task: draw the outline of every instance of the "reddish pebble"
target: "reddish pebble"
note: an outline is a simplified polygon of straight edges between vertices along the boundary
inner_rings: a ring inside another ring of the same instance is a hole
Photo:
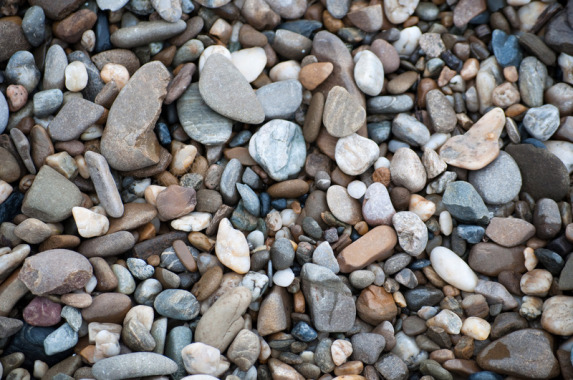
[[[20,85],[9,85],[6,90],[6,95],[9,108],[10,112],[15,112],[19,110],[26,104],[28,97],[28,93],[24,86]]]
[[[59,323],[61,319],[60,312],[61,314],[61,305],[54,302],[44,297],[36,297],[23,309],[23,319],[29,324],[33,326],[41,326],[45,327],[49,326],[53,326]]]

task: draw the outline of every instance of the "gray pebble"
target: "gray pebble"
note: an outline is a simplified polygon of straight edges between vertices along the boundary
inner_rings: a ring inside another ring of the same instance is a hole
[[[535,138],[541,141],[546,141],[553,135],[560,125],[560,120],[559,109],[553,105],[547,104],[540,107],[529,108],[523,120],[523,125],[528,132]]]
[[[41,45],[44,40],[45,36],[45,15],[43,9],[39,6],[36,5],[29,8],[26,12],[22,21],[22,29],[26,38],[31,45],[35,47]]]
[[[414,146],[423,146],[430,138],[430,133],[426,126],[411,115],[404,113],[399,113],[394,119],[392,123],[392,132],[394,136],[407,143]]]
[[[57,44],[53,44],[48,50],[46,54],[45,63],[43,82],[43,90],[54,89],[58,89],[62,90],[64,88],[65,78],[65,69],[69,63],[65,52],[61,46]]]
[[[482,199],[476,190],[470,183],[463,181],[457,181],[448,184],[444,193],[443,202],[446,208],[454,218],[467,223],[486,223],[489,219],[489,212]]]
[[[336,274],[340,271],[339,265],[334,254],[333,250],[328,242],[323,242],[317,246],[313,253],[312,260],[313,263],[321,266],[327,268]]]
[[[134,298],[137,303],[143,305],[149,306],[153,306],[156,297],[163,289],[161,284],[157,279],[151,278],[140,283],[137,287],[134,294]]]
[[[51,89],[37,92],[33,97],[33,103],[34,115],[40,118],[45,117],[51,115],[58,110],[62,103],[64,98],[61,90],[57,89]]]
[[[257,97],[263,108],[266,119],[283,119],[290,120],[294,118],[295,111],[298,109],[302,102],[302,84],[297,80],[287,80],[273,83],[264,86],[258,89],[256,92]]]
[[[247,185],[237,183],[236,186],[239,193],[243,201],[243,206],[248,212],[254,216],[260,216],[260,201],[256,193]]]
[[[521,100],[529,107],[539,107],[543,105],[543,95],[545,84],[547,77],[547,67],[535,57],[530,56],[523,59],[519,68],[519,88],[521,96]]]
[[[12,55],[6,67],[5,74],[8,83],[13,84],[19,84],[26,88],[29,94],[32,93],[37,86],[40,80],[41,74],[35,63],[34,56],[29,51],[18,51]]]
[[[243,167],[238,159],[232,159],[226,165],[222,174],[220,182],[220,192],[223,198],[225,204],[233,205],[237,203],[239,199],[239,193],[236,186],[237,183],[241,177]]]
[[[281,270],[289,268],[294,262],[295,252],[293,247],[289,239],[284,238],[280,238],[275,240],[270,250],[271,259],[273,266],[274,270]]]
[[[152,277],[155,271],[154,267],[150,265],[144,260],[137,258],[129,258],[125,261],[127,262],[127,266],[132,275],[136,278],[140,280],[144,280],[148,279]]]
[[[48,335],[44,341],[44,350],[47,355],[53,355],[67,350],[73,347],[77,344],[78,340],[78,333],[67,323],[65,323],[57,329]]]
[[[406,112],[410,110],[414,105],[413,101],[411,97],[407,95],[399,95],[397,96],[379,96],[368,99],[367,104],[367,108],[368,112],[376,114],[377,113],[383,114],[392,113],[397,113]]]
[[[486,204],[500,205],[509,202],[519,194],[522,184],[522,180],[519,168],[513,158],[505,152],[501,151],[498,157],[491,163],[482,169],[469,172],[468,179],[469,183],[473,185]]]

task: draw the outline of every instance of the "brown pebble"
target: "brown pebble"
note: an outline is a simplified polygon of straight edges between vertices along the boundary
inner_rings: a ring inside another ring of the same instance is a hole
[[[189,272],[197,272],[197,265],[195,260],[186,244],[181,240],[176,240],[173,244],[174,251],[181,262]]]
[[[103,293],[93,298],[92,304],[88,307],[82,310],[82,318],[88,323],[94,322],[109,323],[116,323],[121,324],[125,316],[132,306],[131,300],[127,295],[118,293]]]
[[[273,198],[297,198],[305,194],[309,191],[309,184],[303,180],[297,179],[292,180],[288,180],[281,182],[275,184],[269,187],[267,191],[269,195]]]
[[[198,301],[202,301],[205,300],[218,289],[221,282],[223,278],[223,271],[221,267],[216,265],[207,270],[201,277],[199,281],[194,285],[191,291]]]

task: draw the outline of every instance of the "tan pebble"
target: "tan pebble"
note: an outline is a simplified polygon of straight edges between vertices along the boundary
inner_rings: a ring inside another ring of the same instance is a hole
[[[538,260],[535,254],[534,255],[534,250],[530,247],[526,247],[523,252],[524,257],[525,261],[525,266],[528,271],[530,271],[534,270],[538,263]]]
[[[138,227],[137,231],[139,235],[138,242],[148,240],[156,236],[157,232],[154,225],[152,223],[148,223]]]
[[[319,62],[313,63],[307,65],[302,68],[299,74],[299,80],[303,86],[307,89],[311,91],[313,90],[326,80],[333,70],[333,64],[330,62]]]
[[[293,295],[293,304],[294,312],[297,313],[305,313],[305,299],[303,294],[302,291],[299,291]]]
[[[28,93],[25,87],[21,85],[9,85],[6,90],[6,96],[10,112],[15,112],[19,110],[26,104],[28,97]]]
[[[45,164],[56,170],[59,173],[71,180],[77,176],[78,172],[78,168],[75,160],[68,153],[64,151],[48,156],[45,160]]]
[[[432,217],[436,210],[436,205],[432,202],[417,194],[412,194],[410,198],[409,206],[409,210],[417,215],[425,223],[430,217]]]
[[[200,232],[189,232],[188,239],[191,245],[202,251],[206,252],[210,252],[213,248],[215,244],[215,240],[209,238],[204,234]]]
[[[469,58],[464,64],[461,71],[460,72],[461,78],[467,81],[468,81],[476,77],[477,74],[479,70],[480,65],[478,60],[475,58]]]
[[[519,77],[517,69],[515,66],[509,66],[504,68],[503,72],[505,79],[509,82],[510,82],[514,83],[518,81]]]
[[[470,337],[476,340],[482,341],[488,339],[491,329],[491,325],[485,320],[481,318],[477,317],[469,317],[464,320],[461,330],[462,334]]]
[[[535,296],[542,297],[546,296],[550,289],[553,281],[553,277],[549,271],[542,269],[535,269],[526,273],[521,277],[520,284],[521,291],[525,294],[531,296]]]
[[[446,86],[450,81],[453,77],[457,75],[457,71],[451,70],[448,66],[444,66],[444,67],[441,72],[438,79],[438,86],[441,87]]]
[[[10,196],[13,191],[13,187],[10,184],[3,180],[0,180],[0,204],[1,204]]]
[[[177,176],[185,174],[189,169],[193,163],[194,160],[197,153],[197,148],[192,145],[184,145],[179,147],[172,151],[173,158],[169,169],[171,173]]]
[[[104,216],[82,207],[73,207],[72,212],[80,236],[87,238],[95,237],[104,235],[109,230],[109,220]]]
[[[147,264],[148,264],[155,267],[159,266],[160,262],[160,256],[158,255],[150,255],[146,260]]]
[[[83,48],[89,52],[92,52],[95,46],[96,38],[95,33],[94,31],[90,29],[91,30],[86,30],[82,35],[81,40],[81,44]]]
[[[108,83],[114,80],[119,90],[121,89],[126,85],[130,78],[129,72],[125,66],[119,64],[111,63],[105,64],[100,73],[100,76],[104,83]]]
[[[65,69],[65,85],[67,89],[73,92],[78,92],[82,90],[87,86],[88,80],[88,76],[86,66],[82,62],[78,61],[74,61],[69,64]]]
[[[343,364],[335,368],[334,373],[338,376],[343,376],[347,379],[354,378],[353,375],[358,375],[362,372],[364,368],[364,364],[360,361],[351,361]]]
[[[156,199],[158,195],[158,194],[167,189],[167,187],[163,186],[153,185],[149,185],[151,186],[147,186],[144,192],[144,197],[147,203],[151,205],[156,206]]]

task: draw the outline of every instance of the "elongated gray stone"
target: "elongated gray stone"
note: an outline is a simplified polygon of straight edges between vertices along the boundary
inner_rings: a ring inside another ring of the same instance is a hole
[[[265,114],[261,104],[257,98],[255,93],[245,78],[229,59],[220,54],[213,54],[206,61],[200,76],[199,85],[199,89],[202,97],[207,105],[220,114],[231,119],[245,123],[252,124],[258,124],[263,122],[265,118]]]
[[[193,83],[177,101],[177,110],[180,122],[188,136],[204,145],[218,145],[226,142],[231,135],[233,122],[229,119],[212,110],[204,101],[199,91],[199,84]]]
[[[92,368],[92,373],[97,380],[117,380],[137,377],[152,376],[169,375],[177,371],[177,364],[172,360],[162,355],[148,352],[136,352],[112,357],[100,360]]]
[[[78,139],[84,131],[96,122],[102,115],[105,108],[88,100],[78,98],[73,98],[64,105],[47,127],[52,139],[59,141],[68,141]]]
[[[121,48],[131,48],[146,45],[152,42],[156,42],[165,40],[175,36],[185,30],[186,26],[185,21],[181,20],[173,23],[160,20],[155,21],[145,21],[141,22],[136,25],[118,29],[118,30],[111,35],[110,40],[114,46]]]
[[[43,82],[43,90],[54,89],[63,89],[65,81],[65,69],[68,63],[68,60],[65,52],[61,46],[57,44],[53,44],[48,50],[46,54]]]
[[[122,216],[124,211],[122,200],[112,175],[105,157],[98,153],[89,150],[85,155],[85,159],[88,166],[89,173],[97,193],[100,203],[104,208],[109,216],[114,218],[118,218]]]

